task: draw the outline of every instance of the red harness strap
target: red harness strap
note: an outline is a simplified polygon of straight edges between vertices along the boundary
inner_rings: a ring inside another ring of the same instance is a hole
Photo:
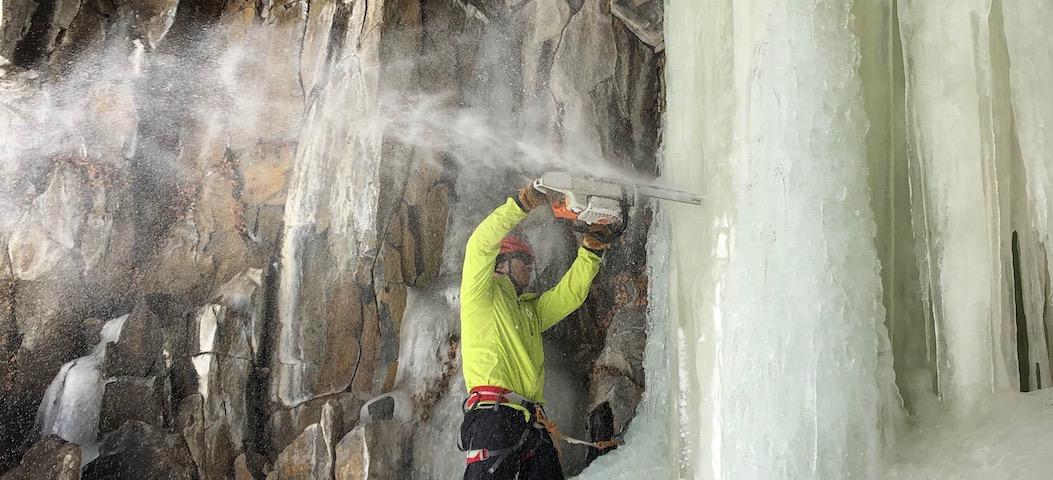
[[[528,400],[512,391],[501,387],[489,386],[479,386],[471,389],[467,398],[463,406],[466,411],[470,410],[480,403],[509,404],[522,404]]]
[[[486,460],[490,457],[489,450],[484,448],[485,449],[471,450],[467,452],[466,464],[470,464]]]

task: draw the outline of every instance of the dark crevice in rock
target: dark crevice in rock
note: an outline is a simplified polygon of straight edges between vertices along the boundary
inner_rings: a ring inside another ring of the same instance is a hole
[[[326,88],[329,82],[327,81],[332,73],[331,69],[341,61],[344,54],[345,44],[352,11],[353,5],[339,3],[336,8],[329,33],[328,44],[328,49],[324,58],[322,71],[318,78],[323,80],[316,80],[315,84],[318,89]],[[317,93],[312,92],[312,96]]]
[[[301,92],[301,97],[304,101],[303,106],[303,112],[305,117],[310,105],[308,92],[303,80],[302,59],[305,54],[304,49],[307,38],[307,33],[309,28],[311,15],[311,1],[304,1],[304,9],[302,27],[299,33],[299,44],[298,53],[296,57],[297,66],[296,71],[296,80]]]
[[[565,0],[570,7],[573,15],[577,13],[583,8],[585,0]]]
[[[13,261],[10,250],[7,245],[3,245],[7,263],[6,279],[0,280],[2,286],[0,292],[3,297],[0,315],[7,315],[11,326],[14,330],[10,339],[0,338],[0,342],[9,342],[8,344],[0,343],[0,360],[6,364],[10,359],[9,354],[13,356],[21,345],[23,336],[18,330],[17,302],[18,282],[13,269]],[[0,382],[4,381],[4,375],[0,375]],[[0,368],[0,373],[6,371]],[[0,391],[4,391],[1,385]]]
[[[588,429],[590,437],[590,441],[594,442],[611,440],[615,434],[614,427],[614,418],[609,403],[604,402],[590,412],[588,416]],[[586,465],[590,464],[597,458],[613,450],[601,450],[589,447],[587,452]]]
[[[363,353],[362,337],[365,330],[366,314],[367,302],[363,301],[359,305],[358,317],[361,323],[361,330],[358,335],[353,335],[356,345],[356,360],[354,364],[354,368],[348,378],[350,379],[346,392],[355,393],[354,389],[359,371],[362,363]],[[375,279],[371,277],[370,285],[364,287],[359,285],[359,298],[364,299],[373,297],[373,306],[378,305],[375,295]],[[374,275],[376,263],[376,258],[374,258],[372,264],[371,275]],[[369,398],[364,398],[363,401]]]
[[[245,357],[236,355],[232,355],[215,351],[204,351],[196,354],[191,355],[190,358],[194,358],[199,357],[203,355],[211,355],[215,356],[217,360],[220,359],[231,359],[244,361],[250,363],[254,360],[250,357]]]
[[[38,0],[36,9],[31,16],[29,29],[16,46],[12,60],[15,65],[25,68],[33,68],[46,59],[48,46],[51,42],[50,33],[58,0]]]
[[[242,177],[237,156],[229,147],[225,151],[222,165],[225,174],[231,185],[231,194],[235,210],[234,214],[235,222],[234,229],[244,238],[249,238],[245,217],[247,206],[243,199],[243,195],[245,184],[244,178]]]
[[[278,292],[280,273],[279,260],[276,255],[268,264],[266,268],[264,307],[260,339],[260,349],[246,389],[247,399],[247,422],[251,433],[246,440],[245,450],[259,456],[269,457],[268,453],[273,450],[272,440],[267,431],[267,426],[270,422],[269,405],[269,386],[271,381],[273,346],[273,330],[277,322],[278,308]]]

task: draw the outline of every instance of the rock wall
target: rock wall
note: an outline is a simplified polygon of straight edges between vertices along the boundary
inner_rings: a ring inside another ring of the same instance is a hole
[[[655,53],[660,2],[619,3],[617,18],[602,0],[449,1],[383,0],[265,2],[172,0],[130,4],[59,1],[4,2],[0,26],[0,165],[7,174],[0,185],[0,337],[0,472],[14,466],[39,438],[32,424],[45,389],[62,364],[86,354],[98,340],[99,320],[131,313],[119,340],[106,346],[105,385],[99,421],[100,455],[84,472],[87,477],[119,474],[128,459],[165,461],[173,470],[157,473],[178,478],[325,478],[363,475],[340,463],[339,444],[372,450],[413,435],[396,422],[353,434],[363,404],[393,390],[399,369],[401,327],[409,290],[434,288],[458,273],[460,250],[470,228],[520,182],[553,166],[655,173],[661,98],[661,55]],[[587,306],[547,337],[578,375],[593,377],[587,411],[602,405],[620,413],[602,428],[619,431],[628,423],[643,387],[639,370],[642,342],[608,343],[622,331],[643,333],[645,288],[643,245],[649,221],[649,206],[639,202],[623,246],[609,256]],[[368,478],[388,478],[416,461],[408,452]],[[554,282],[568,257],[556,255],[538,283]],[[567,228],[550,224],[564,250],[575,241]],[[451,360],[457,356],[454,336],[443,352]],[[582,469],[584,452],[579,453],[568,469]],[[444,404],[434,399],[418,406],[426,411]],[[443,386],[456,371],[444,368]]]

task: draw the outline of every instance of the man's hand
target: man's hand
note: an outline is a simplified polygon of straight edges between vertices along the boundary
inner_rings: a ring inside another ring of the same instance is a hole
[[[621,235],[624,231],[625,227],[624,222],[620,222],[612,225],[601,225],[597,224],[588,226],[585,234],[582,238],[582,245],[586,248],[595,252],[601,252],[609,249],[612,245]]]
[[[523,210],[528,212],[538,207],[543,206],[548,204],[548,199],[546,195],[534,188],[532,181],[529,185],[523,187],[517,192],[516,201]]]

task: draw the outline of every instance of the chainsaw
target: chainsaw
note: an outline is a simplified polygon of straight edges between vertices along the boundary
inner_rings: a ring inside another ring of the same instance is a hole
[[[581,221],[588,225],[614,225],[622,223],[633,200],[638,196],[645,196],[689,204],[702,205],[702,196],[696,194],[645,183],[626,183],[615,180],[575,175],[564,171],[551,171],[544,174],[532,183],[535,189],[553,198],[552,208],[556,217],[576,221]]]

